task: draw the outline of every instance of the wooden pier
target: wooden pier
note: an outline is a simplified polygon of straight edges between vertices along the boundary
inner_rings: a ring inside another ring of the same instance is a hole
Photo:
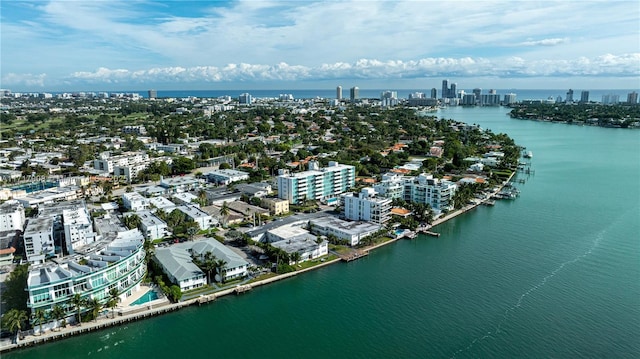
[[[438,237],[442,234],[436,232],[428,231],[424,230],[426,231],[421,232],[430,236],[437,237]]]
[[[369,253],[368,251],[356,249],[356,250],[346,254],[341,254],[339,255],[342,260],[346,262],[350,262],[359,259],[368,255]]]

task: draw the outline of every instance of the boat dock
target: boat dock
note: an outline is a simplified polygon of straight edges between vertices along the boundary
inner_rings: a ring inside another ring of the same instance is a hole
[[[361,258],[366,256],[370,253],[369,252],[365,250],[356,249],[346,254],[339,254],[340,258],[344,261],[346,262],[350,262]]]

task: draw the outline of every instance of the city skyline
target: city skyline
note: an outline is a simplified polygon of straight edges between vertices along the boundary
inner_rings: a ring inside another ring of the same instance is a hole
[[[203,89],[320,89],[350,83],[369,88],[435,88],[442,79],[481,87],[533,89],[554,88],[637,88],[640,74],[640,46],[636,30],[640,20],[640,10],[634,1],[572,2],[490,1],[445,3],[432,1],[410,2],[357,1],[351,2],[310,2],[194,1],[190,2],[56,1],[16,1],[2,3],[0,87],[20,91],[120,90],[153,88],[158,90]]]

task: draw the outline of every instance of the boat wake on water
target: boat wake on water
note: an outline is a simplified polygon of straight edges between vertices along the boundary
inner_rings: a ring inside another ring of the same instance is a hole
[[[494,329],[486,332],[486,334],[474,338],[467,346],[456,351],[450,358],[453,359],[472,348],[478,343],[490,338],[495,338],[501,331],[502,327],[508,320],[511,313],[521,306],[525,298],[546,284],[552,278],[566,267],[582,260],[591,254],[599,245],[601,240],[603,239],[609,228],[618,225],[618,222],[623,222],[623,218],[629,213],[625,213],[616,220],[596,234],[595,238],[588,249],[581,254],[573,258],[562,263],[547,275],[520,295],[514,305],[506,309],[500,320]]]

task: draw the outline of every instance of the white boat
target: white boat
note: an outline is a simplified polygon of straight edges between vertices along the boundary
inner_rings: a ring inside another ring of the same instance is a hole
[[[533,156],[533,155],[532,151],[527,151],[524,155],[525,158],[532,158]]]

